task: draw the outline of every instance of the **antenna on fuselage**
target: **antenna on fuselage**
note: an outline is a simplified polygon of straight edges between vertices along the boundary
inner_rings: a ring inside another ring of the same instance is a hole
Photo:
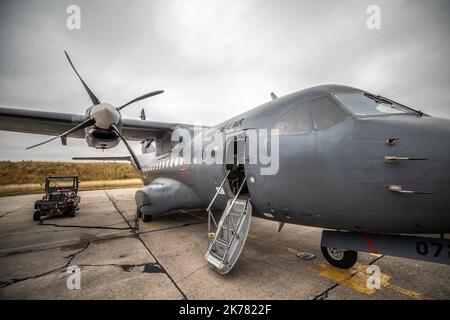
[[[146,116],[144,108],[142,108],[140,115],[140,119],[142,120],[146,120]]]
[[[278,96],[273,92],[271,92],[270,95],[272,99],[273,100],[279,99],[278,98]]]

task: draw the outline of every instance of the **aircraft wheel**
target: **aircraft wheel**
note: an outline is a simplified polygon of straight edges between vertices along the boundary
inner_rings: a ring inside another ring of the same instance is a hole
[[[69,217],[75,217],[75,209],[76,208],[72,207],[68,209],[67,214]]]
[[[329,263],[334,266],[338,268],[344,269],[348,269],[355,265],[358,256],[356,251],[350,250],[340,250],[333,248],[321,247],[322,254]]]
[[[142,217],[142,221],[144,222],[148,222],[152,221],[153,217],[152,215],[147,215],[143,214]]]
[[[39,221],[41,216],[40,211],[35,211],[33,215],[33,221]]]

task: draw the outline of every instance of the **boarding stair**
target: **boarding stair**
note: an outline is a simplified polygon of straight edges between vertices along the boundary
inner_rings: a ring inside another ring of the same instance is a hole
[[[208,263],[217,271],[221,274],[225,274],[231,271],[239,257],[245,244],[250,225],[252,210],[250,199],[248,195],[241,195],[241,192],[246,183],[245,178],[235,195],[233,199],[229,199],[226,207],[218,224],[215,233],[211,233],[210,222],[212,221],[216,224],[213,216],[211,210],[212,205],[228,177],[228,171],[223,181],[218,189],[213,199],[207,209],[208,213],[208,233],[213,239],[210,244],[205,257]]]

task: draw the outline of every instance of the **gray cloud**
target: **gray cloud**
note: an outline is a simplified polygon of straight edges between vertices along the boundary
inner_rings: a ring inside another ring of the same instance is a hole
[[[94,92],[105,102],[119,104],[150,90],[164,89],[167,93],[126,108],[124,116],[137,118],[141,107],[145,108],[149,118],[159,121],[173,121],[211,125],[268,101],[271,90],[281,95],[315,85],[327,83],[342,83],[385,95],[437,116],[450,117],[450,74],[449,1],[388,1],[342,0],[338,1],[214,0],[104,1],[19,1],[5,0],[0,3],[0,105],[82,114],[89,105],[89,99],[64,58],[63,49],[68,50],[78,69]],[[75,155],[91,155],[103,153],[87,147],[83,141],[71,139],[67,148],[57,142],[40,149],[25,152],[24,147],[42,140],[42,136],[0,132],[0,159],[39,159],[66,160]],[[381,6],[382,30],[371,31],[366,28],[366,9],[371,3]],[[65,27],[66,9],[72,3],[81,7],[82,30],[69,30]],[[126,150],[121,146],[113,150],[106,150],[105,154],[125,154]]]

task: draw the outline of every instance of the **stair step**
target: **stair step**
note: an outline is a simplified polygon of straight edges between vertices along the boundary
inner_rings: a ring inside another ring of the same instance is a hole
[[[207,259],[208,263],[209,263],[216,268],[219,269],[221,264],[222,264],[222,258],[219,257],[215,255],[211,252],[209,252],[207,256]]]
[[[234,232],[234,228],[231,228],[227,225],[222,224],[221,228],[229,230],[232,232]]]
[[[225,239],[217,238],[216,241],[217,242],[222,245],[228,247],[229,243],[230,242]]]
[[[241,217],[243,215],[230,215],[229,218],[231,220],[233,220],[233,222],[237,222]]]
[[[229,247],[221,244],[216,241],[212,246],[211,251],[212,252],[218,257],[221,259],[225,256],[225,254]]]
[[[244,213],[241,211],[230,211],[229,214],[230,216],[234,216],[239,217]]]
[[[245,206],[239,207],[241,206],[237,206],[235,205],[230,211],[229,213],[242,214],[244,212]]]
[[[210,256],[211,255],[217,259],[221,261],[223,260],[223,256],[222,256],[216,252],[211,250],[210,252]]]
[[[231,224],[236,225],[237,221],[238,223],[239,217],[233,216],[234,217],[229,217],[229,221],[227,220],[224,221],[224,225],[227,226],[229,226]]]

